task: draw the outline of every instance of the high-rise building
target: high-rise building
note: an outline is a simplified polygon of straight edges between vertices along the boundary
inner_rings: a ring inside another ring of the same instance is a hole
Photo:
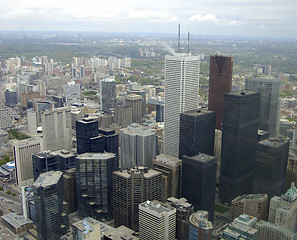
[[[29,134],[33,135],[37,135],[37,119],[36,112],[32,109],[34,108],[31,108],[27,110],[28,127],[28,130]]]
[[[39,152],[43,150],[43,143],[41,138],[29,138],[31,139],[19,140],[14,140],[12,141],[13,151],[14,160],[15,164],[16,176],[16,183],[19,185],[23,186],[27,186],[33,183],[34,179],[33,178],[33,173],[32,154]]]
[[[252,191],[255,193],[267,193],[269,198],[269,199],[274,196],[279,196],[285,192],[286,182],[286,175],[288,159],[289,149],[289,141],[276,138],[269,138],[262,141],[257,144],[255,161],[254,166],[253,186]]]
[[[125,128],[130,125],[132,124],[132,107],[130,106],[117,106],[115,107],[114,118],[114,122],[123,128]]]
[[[127,91],[128,96],[129,95],[134,94],[142,96],[142,116],[145,116],[146,114],[146,92],[143,90],[137,89],[133,89],[132,87],[132,89]]]
[[[72,226],[73,240],[91,240],[100,239],[102,235],[101,234],[101,223],[98,221],[90,217],[87,217],[82,220],[74,223]]]
[[[190,222],[189,224],[189,219],[191,215],[194,211],[194,206],[190,203],[184,198],[176,199],[178,198],[171,197],[167,199],[166,204],[176,208],[176,236],[175,236],[177,240],[181,240],[188,239],[189,237],[189,228]]]
[[[186,198],[194,207],[195,211],[199,210],[203,210],[208,211],[210,220],[213,221],[214,217],[215,192],[216,182],[216,167],[217,159],[214,157],[206,154],[200,153],[201,154],[191,157],[184,155],[182,159],[182,196]]]
[[[5,105],[8,106],[12,107],[16,105],[17,103],[17,93],[15,91],[11,90],[8,90],[8,88],[5,92]]]
[[[162,173],[162,202],[165,202],[169,197],[173,197],[180,198],[181,196],[182,171],[182,162],[180,159],[173,157],[169,155],[162,154],[155,157],[157,158],[153,160],[153,169],[158,171]]]
[[[224,103],[224,113],[222,139],[221,169],[220,172],[220,185],[219,198],[222,202],[230,204],[233,199],[238,196],[247,193],[251,193],[252,187],[253,166],[255,157],[257,140],[260,93],[256,93],[248,91],[244,92],[236,92],[225,94]]]
[[[296,233],[297,231],[297,188],[296,188],[294,183],[292,182],[291,186],[286,193],[281,195],[280,197],[276,196],[272,197],[270,201],[269,214],[268,220],[270,223],[274,223],[280,226],[284,227],[288,229],[292,232]]]
[[[8,128],[12,126],[12,112],[10,108],[4,108],[0,109],[0,129],[4,129]]]
[[[110,109],[114,109],[116,106],[116,83],[114,79],[112,78],[105,78],[107,79],[102,79],[100,82],[100,98],[101,110],[106,113],[110,112]]]
[[[145,201],[150,200],[161,200],[162,192],[162,175],[160,172],[144,167],[136,167],[134,168],[117,171],[113,173],[113,197],[114,219],[114,224],[116,228],[123,225],[134,230],[134,231],[138,231],[139,225],[139,204]]]
[[[90,118],[83,118],[83,119],[76,122],[76,133],[77,149],[77,153],[80,154],[88,152],[104,152],[104,137],[99,135],[98,125],[98,121],[96,119]]]
[[[209,85],[209,89],[208,110],[216,112],[216,129],[221,130],[221,126],[223,121],[224,97],[224,93],[230,93],[232,89],[232,79],[233,61],[233,57],[223,56],[219,55],[210,56],[210,62]]]
[[[179,137],[180,117],[180,113],[192,110],[196,110],[198,107],[199,79],[200,61],[200,57],[184,53],[179,53],[174,56],[165,56],[165,95],[164,126],[164,153],[175,157],[179,157]]]
[[[133,168],[135,166],[143,166],[151,168],[153,165],[153,160],[157,154],[157,142],[156,144],[157,139],[155,131],[145,126],[142,126],[136,123],[134,123],[127,127],[128,128],[121,129],[120,137],[121,165],[121,169],[129,168]]]
[[[53,151],[63,149],[71,150],[72,146],[72,137],[71,114],[71,109],[66,107],[54,109],[42,112],[42,129],[44,145],[44,149]]]
[[[113,212],[113,186],[112,173],[118,170],[118,162],[115,154],[109,153],[86,153],[76,156],[76,176],[78,204],[78,213],[81,218],[89,216],[96,219],[111,219]]]
[[[132,94],[130,95],[126,95],[125,98],[125,106],[131,107],[132,109],[132,123],[141,123],[142,121],[142,96],[136,94]]]
[[[256,228],[258,231],[258,240],[268,240],[266,239],[273,240],[296,240],[296,234],[285,227],[272,223],[264,221],[265,220],[261,220],[256,223]]]
[[[73,80],[72,82],[68,82],[65,86],[65,90],[66,102],[67,106],[71,106],[71,104],[76,102],[80,102],[80,85],[75,83]]]
[[[267,220],[268,208],[268,195],[266,194],[246,194],[237,197],[231,201],[231,219],[233,220],[242,214],[246,214],[257,217],[257,219],[262,220]]]
[[[199,239],[208,240],[212,240],[213,238],[213,226],[211,222],[211,221],[208,220],[208,212],[206,211],[199,210],[191,215],[189,219],[190,223],[189,232],[189,240],[195,240]]]
[[[69,214],[76,211],[77,209],[77,201],[76,182],[76,170],[75,168],[71,168],[71,169],[65,171],[64,175],[63,173],[64,191],[64,198],[67,203],[68,209]]]
[[[180,160],[184,155],[190,156],[194,156],[200,153],[204,153],[210,155],[214,155],[215,126],[215,112],[210,111],[201,109],[202,110],[193,110],[185,112],[180,114],[180,125],[179,156]]]
[[[258,129],[265,130],[263,131],[268,131],[270,137],[277,137],[278,133],[279,123],[279,117],[280,113],[278,109],[279,109],[279,93],[280,81],[269,76],[269,77],[265,78],[261,77],[253,78],[249,78],[245,80],[245,86],[246,90],[254,91],[261,93],[260,98],[259,121]]]
[[[139,205],[139,228],[140,238],[144,240],[158,239],[161,240],[175,240],[176,224],[176,209],[159,201],[154,200],[152,201],[147,201]]]
[[[59,171],[52,171],[41,174],[32,186],[32,190],[34,195],[35,209],[36,216],[37,234],[37,240],[49,240],[60,239],[62,235],[64,235],[67,233],[69,226],[68,218],[67,203],[63,201],[63,173]]]
[[[115,130],[111,129],[103,128],[105,129],[99,128],[99,134],[103,136],[104,138],[104,151],[111,153],[117,154],[116,155],[118,159],[119,152],[118,147],[119,149],[119,135],[115,133]]]

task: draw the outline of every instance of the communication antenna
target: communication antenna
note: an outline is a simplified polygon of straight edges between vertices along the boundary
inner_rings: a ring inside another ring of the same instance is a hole
[[[178,30],[178,53],[180,53],[180,25],[179,23]]]
[[[187,53],[190,53],[190,32],[188,32],[188,49]]]

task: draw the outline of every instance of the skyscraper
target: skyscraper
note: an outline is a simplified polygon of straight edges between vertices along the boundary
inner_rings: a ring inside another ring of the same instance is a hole
[[[182,159],[182,196],[186,198],[194,207],[195,211],[199,210],[203,210],[208,211],[210,220],[213,221],[214,217],[215,192],[216,182],[216,166],[217,160],[215,157],[205,154],[199,153],[201,154],[191,157],[184,155]]]
[[[153,239],[164,240],[175,240],[176,224],[176,209],[159,201],[154,200],[152,201],[147,201],[139,205],[139,228],[140,238],[143,240],[149,240]]]
[[[153,165],[153,160],[157,153],[156,134],[154,130],[144,126],[142,126],[136,123],[134,123],[127,127],[128,128],[121,129],[120,137],[121,165],[121,169],[129,168],[133,168],[135,166],[143,166],[151,168]]]
[[[112,173],[118,170],[118,162],[115,154],[109,153],[84,153],[76,157],[76,176],[78,204],[78,213],[81,218],[89,216],[93,218],[102,220],[111,219],[113,212],[113,186]]]
[[[37,240],[49,240],[60,239],[62,235],[66,234],[69,227],[67,206],[66,202],[63,202],[63,173],[59,171],[51,171],[46,173],[41,174],[32,186],[32,190],[34,195],[35,209],[36,214],[37,236]]]
[[[12,107],[16,105],[17,103],[17,93],[13,90],[8,90],[8,88],[5,92],[5,104],[6,106],[10,106]]]
[[[143,107],[142,103],[143,99],[142,96],[136,94],[133,94],[125,96],[125,105],[132,108],[132,123],[141,123],[142,121],[142,115]]]
[[[174,56],[165,56],[165,94],[164,127],[164,153],[175,157],[179,157],[179,137],[180,117],[180,113],[188,111],[198,109],[199,76],[200,64],[200,57],[184,53],[178,53]]]
[[[27,186],[33,183],[34,181],[33,177],[33,173],[32,154],[35,153],[42,151],[43,149],[42,139],[40,138],[29,138],[31,139],[19,140],[13,140],[12,142],[13,150],[13,154],[15,163],[16,177],[16,183],[19,185],[23,186]]]
[[[67,107],[60,108],[54,109],[42,112],[42,117],[41,115],[42,123],[42,129],[44,145],[44,149],[54,151],[64,149],[70,150],[72,147],[72,137],[71,114],[71,109]]]
[[[189,221],[190,219],[189,236],[189,240],[195,240],[199,239],[208,240],[212,240],[213,238],[213,226],[211,222],[211,221],[208,220],[208,213],[207,211],[199,210],[191,215]]]
[[[192,156],[197,155],[200,153],[204,153],[210,155],[214,155],[215,126],[215,112],[210,111],[201,109],[202,110],[194,110],[181,113],[180,118],[180,131],[179,154],[179,158],[181,159],[183,155]]]
[[[221,201],[230,204],[234,198],[245,193],[251,193],[252,187],[253,166],[255,157],[257,140],[260,93],[256,93],[247,91],[245,92],[236,92],[225,94],[224,103],[224,116],[223,121],[222,144],[220,179],[220,186],[219,197]]]
[[[262,141],[257,144],[255,161],[254,166],[253,186],[252,191],[255,193],[267,193],[269,198],[269,199],[274,196],[278,196],[285,192],[286,180],[286,175],[288,159],[289,151],[289,141],[275,138],[269,138]]]
[[[278,133],[279,123],[279,93],[280,81],[271,77],[263,78],[258,77],[256,78],[250,78],[245,80],[245,86],[246,90],[254,91],[261,93],[260,98],[259,121],[258,129],[264,130],[269,132],[269,137],[277,137]]]
[[[71,106],[71,104],[76,102],[80,102],[80,85],[75,83],[73,80],[72,82],[68,82],[65,86],[65,90],[66,102],[67,106]],[[75,78],[74,75],[73,77]]]
[[[165,202],[169,197],[173,197],[180,198],[181,196],[182,171],[182,162],[180,159],[173,157],[169,155],[162,154],[155,157],[157,158],[153,160],[153,168],[158,171],[162,173],[162,202]]]
[[[209,85],[209,89],[208,110],[216,112],[216,129],[221,129],[221,125],[223,121],[224,98],[224,94],[231,92],[232,88],[232,79],[233,61],[233,57],[224,56],[218,55],[210,56],[210,62]]]
[[[101,110],[106,113],[110,111],[110,109],[114,109],[116,106],[116,83],[114,79],[112,78],[105,78],[107,79],[102,79],[100,82],[100,98]]]
[[[139,204],[145,201],[150,200],[161,200],[162,190],[162,175],[160,172],[144,167],[135,167],[135,168],[117,171],[113,173],[113,197],[114,219],[114,224],[116,228],[123,225],[134,230],[134,231],[138,231],[139,223]]]

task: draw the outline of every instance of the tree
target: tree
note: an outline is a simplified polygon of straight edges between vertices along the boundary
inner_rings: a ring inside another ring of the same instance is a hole
[[[16,196],[16,193],[12,193],[12,196]]]
[[[9,190],[8,189],[7,194],[11,194],[11,191]]]

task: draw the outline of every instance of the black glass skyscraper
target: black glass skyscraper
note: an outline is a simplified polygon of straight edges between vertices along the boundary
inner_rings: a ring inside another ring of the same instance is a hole
[[[209,219],[213,221],[214,215],[215,194],[216,180],[216,170],[217,160],[215,157],[202,153],[193,157],[183,156],[182,159],[182,196],[186,198],[189,203],[193,204],[195,211],[199,210],[203,210],[208,211],[209,215]]]
[[[230,204],[233,198],[246,193],[250,193],[252,189],[252,185],[253,167],[255,156],[257,140],[260,94],[254,92],[246,91],[244,92],[234,92],[225,94],[224,101],[223,127],[222,136],[221,166],[220,173],[220,185],[219,197],[221,202]]]
[[[275,138],[270,138],[262,141],[257,144],[254,172],[253,183],[253,193],[267,193],[269,198],[269,199],[274,196],[279,196],[285,192],[286,180],[286,175],[288,158],[289,152],[289,141],[284,140]]]
[[[180,114],[180,131],[179,154],[179,158],[181,159],[183,155],[192,156],[197,155],[200,153],[204,153],[210,155],[214,155],[214,149],[215,127],[215,112],[202,109],[200,110],[194,110],[185,112]]]
[[[15,106],[17,103],[17,93],[15,91],[11,90],[8,90],[8,88],[5,92],[5,105],[8,106]]]
[[[81,218],[89,216],[96,219],[100,220],[107,219],[111,219],[113,212],[113,194],[113,188],[112,173],[118,170],[118,161],[115,154],[111,153],[84,153],[76,157],[76,174],[78,205],[78,213]]]

